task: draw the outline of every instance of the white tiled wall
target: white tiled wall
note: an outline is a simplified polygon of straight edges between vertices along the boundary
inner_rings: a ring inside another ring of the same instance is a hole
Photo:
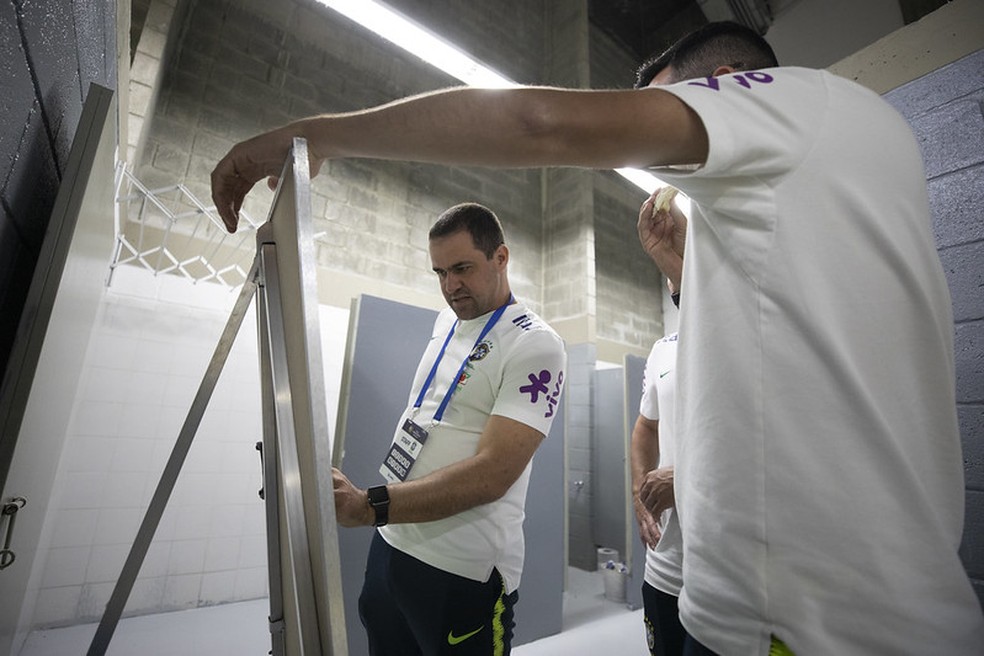
[[[154,278],[138,269],[118,268],[111,288],[105,295],[89,352],[68,440],[60,466],[46,534],[50,536],[34,613],[34,626],[57,626],[99,620],[236,298],[235,293],[209,284],[194,285],[175,277]],[[262,484],[259,457],[254,444],[262,438],[255,317],[251,311],[243,324],[198,431],[128,603],[125,614],[157,612],[263,597],[267,592],[265,518],[258,492]],[[320,311],[330,426],[334,421],[349,312],[323,306]]]

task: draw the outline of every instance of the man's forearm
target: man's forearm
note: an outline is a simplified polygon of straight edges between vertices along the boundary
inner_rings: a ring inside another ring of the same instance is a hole
[[[388,486],[390,495],[389,518],[390,523],[425,522],[439,520],[500,499],[519,478],[529,464],[537,448],[544,438],[543,434],[520,422],[494,414],[489,420],[481,438],[475,455],[436,470],[421,478]]]
[[[658,465],[659,457],[657,425],[654,421],[639,416],[633,428],[630,446],[630,467],[632,482],[632,491],[634,499],[638,497],[639,490],[647,473],[655,469]]]
[[[451,465],[422,478],[388,486],[390,494],[390,523],[410,523],[434,521],[449,517],[501,498],[508,489],[509,485],[501,486],[492,477],[480,474],[481,468],[468,459]]]
[[[309,118],[292,124],[307,140],[314,155],[322,158],[363,157],[499,167],[577,166],[603,168],[703,161],[706,154],[706,136],[699,121],[679,99],[658,90],[638,91],[589,91],[534,87],[500,90],[458,88],[423,94],[362,111]],[[661,139],[640,139],[641,124],[649,124],[648,134],[659,134]]]
[[[243,199],[253,185],[267,176],[278,176],[294,136],[307,139],[313,175],[325,159],[344,157],[371,158],[492,167],[574,166],[592,168],[638,167],[704,162],[708,149],[707,134],[698,116],[678,98],[659,89],[604,91],[571,90],[539,87],[499,90],[460,88],[424,94],[366,110],[303,119],[235,145],[212,172],[212,194],[215,205],[230,231],[235,231]]]

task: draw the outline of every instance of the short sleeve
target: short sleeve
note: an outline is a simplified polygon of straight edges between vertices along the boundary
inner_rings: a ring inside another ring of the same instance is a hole
[[[511,348],[504,366],[501,385],[491,414],[507,417],[528,425],[544,435],[548,434],[558,409],[564,387],[566,371],[566,354],[562,340],[554,333],[544,330],[526,332]]]
[[[658,356],[658,350],[659,342],[656,342],[651,350],[646,362],[642,385],[642,393],[639,410],[639,414],[650,420],[659,420],[659,409],[656,382],[658,375],[656,371],[656,363]]]
[[[740,72],[709,78],[691,80],[660,88],[677,96],[699,115],[708,134],[709,150],[706,163],[696,171],[683,173],[679,169],[663,168],[656,169],[670,179],[739,177],[766,178],[784,174],[794,169],[811,150],[823,121],[828,92],[821,71],[790,67]]]

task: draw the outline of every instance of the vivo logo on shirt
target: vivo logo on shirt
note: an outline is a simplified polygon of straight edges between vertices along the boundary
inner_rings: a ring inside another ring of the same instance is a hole
[[[720,90],[722,81],[726,82],[730,80],[745,88],[752,88],[752,83],[768,84],[774,81],[774,77],[767,73],[755,71],[751,71],[738,74],[726,75],[715,77],[708,77],[702,80],[696,80],[688,82],[689,85],[705,87],[716,91]]]

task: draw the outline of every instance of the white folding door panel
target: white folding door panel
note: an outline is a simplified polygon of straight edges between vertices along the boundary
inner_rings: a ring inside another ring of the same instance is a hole
[[[112,249],[113,225],[114,157],[117,135],[113,128],[116,104],[112,90],[91,84],[50,219],[0,393],[0,499],[5,505],[18,497],[27,501],[17,515],[15,528],[10,526],[11,515],[0,520],[0,548],[11,527],[9,552],[1,561],[9,566],[0,571],[0,655],[16,649],[27,633],[41,574],[36,566],[44,548],[44,524],[55,481],[59,459],[67,436],[75,396]]]

